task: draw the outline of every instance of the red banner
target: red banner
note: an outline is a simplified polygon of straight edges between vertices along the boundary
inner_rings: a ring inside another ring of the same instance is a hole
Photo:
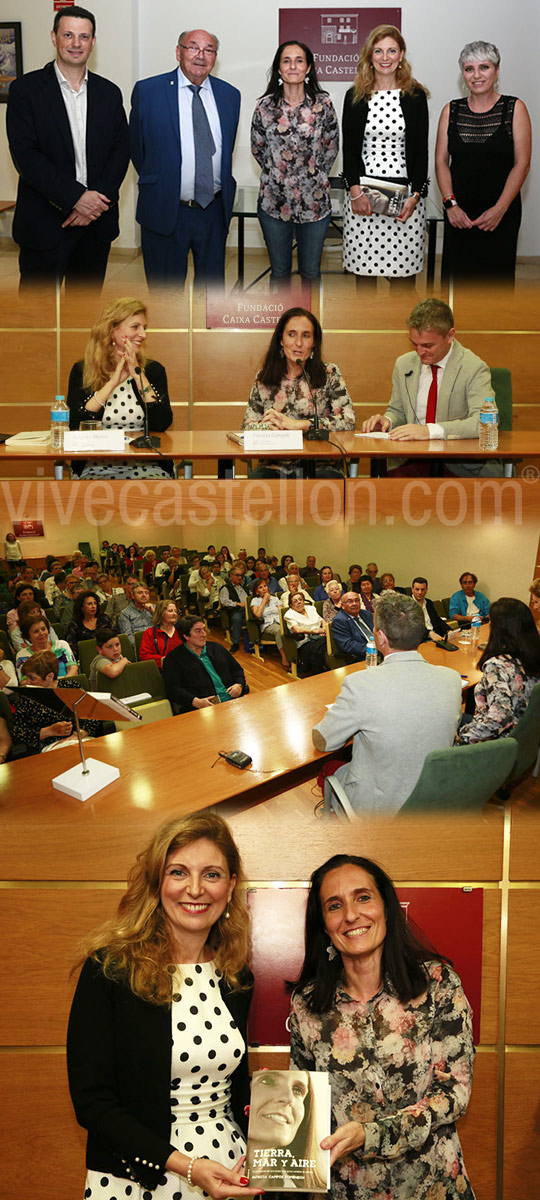
[[[44,527],[42,521],[31,519],[26,519],[13,522],[13,531],[17,538],[31,538],[44,536]]]

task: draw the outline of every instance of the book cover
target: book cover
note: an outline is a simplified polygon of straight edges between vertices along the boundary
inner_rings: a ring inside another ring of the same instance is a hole
[[[320,1149],[320,1141],[330,1133],[330,1086],[327,1072],[292,1070],[257,1070],[252,1076],[247,1153],[247,1167],[251,1186],[273,1191],[327,1192],[330,1184],[330,1153]]]

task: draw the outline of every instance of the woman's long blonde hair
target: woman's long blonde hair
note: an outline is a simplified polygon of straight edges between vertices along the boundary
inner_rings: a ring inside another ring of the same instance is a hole
[[[110,377],[116,365],[116,361],[112,341],[112,331],[126,319],[139,313],[147,317],[147,310],[145,304],[137,298],[129,297],[122,297],[106,305],[92,328],[85,352],[83,370],[83,387],[92,391],[99,390]],[[147,359],[141,347],[137,352],[137,358],[140,366],[144,369]]]
[[[176,969],[175,957],[160,896],[161,885],[167,860],[170,854],[202,838],[212,841],[225,857],[230,875],[236,875],[237,882],[227,909],[228,917],[223,913],[212,928],[207,942],[213,952],[213,960],[231,988],[239,987],[239,974],[247,964],[249,949],[249,930],[247,909],[238,887],[242,877],[240,854],[226,822],[215,814],[196,814],[170,820],[160,826],[148,846],[138,856],[128,878],[128,887],[119,904],[116,915],[91,934],[81,946],[83,959],[89,956],[99,962],[107,978],[125,981],[136,995],[155,1004],[170,1004],[172,992],[172,979]]]
[[[411,94],[416,90],[424,91],[428,95],[427,89],[413,78],[411,65],[406,58],[406,43],[400,31],[394,25],[380,25],[371,31],[361,49],[355,78],[353,103],[357,103],[364,98],[369,96],[375,91],[375,81],[372,60],[374,45],[387,37],[394,39],[398,45],[404,56],[398,68],[398,79],[400,91]]]

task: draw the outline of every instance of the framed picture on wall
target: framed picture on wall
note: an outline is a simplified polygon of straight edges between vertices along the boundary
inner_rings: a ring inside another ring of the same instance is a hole
[[[22,74],[22,53],[21,22],[4,21],[0,23],[0,102],[6,103],[11,82]]]

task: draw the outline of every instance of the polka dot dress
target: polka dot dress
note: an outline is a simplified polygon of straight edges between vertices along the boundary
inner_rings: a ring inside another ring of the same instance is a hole
[[[129,432],[144,431],[144,420],[143,411],[134,393],[131,380],[127,380],[116,388],[106,402],[102,414],[103,429],[123,429]],[[148,462],[128,463],[108,461],[88,461],[79,478],[87,479],[111,478],[115,479],[140,478],[157,478],[170,479],[170,475],[164,467],[157,463]]]
[[[219,975],[212,962],[182,968],[181,990],[173,995],[172,1014],[171,1101],[171,1144],[186,1155],[211,1158],[231,1168],[245,1151],[245,1143],[230,1111],[230,1079],[245,1051],[245,1043],[219,991]],[[90,1170],[86,1177],[85,1200],[167,1200],[202,1200],[203,1192],[193,1184],[190,1188],[185,1178],[171,1174],[151,1192],[142,1185]]]
[[[357,216],[352,212],[349,196],[346,192],[344,215],[343,244],[343,264],[346,271],[363,276],[408,277],[423,271],[425,235],[425,205],[423,199],[418,202],[413,214],[405,224],[385,215]],[[405,124],[400,102],[399,89],[376,92],[370,97],[362,153],[366,174],[374,177],[407,180],[405,152]]]

